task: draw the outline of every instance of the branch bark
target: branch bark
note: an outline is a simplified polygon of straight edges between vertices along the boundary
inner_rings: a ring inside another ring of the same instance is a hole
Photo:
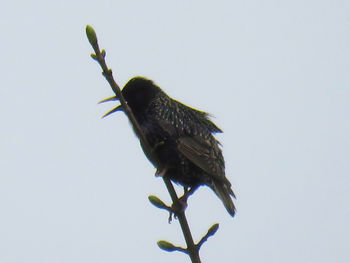
[[[100,50],[96,34],[93,28],[89,24],[86,28],[86,32],[88,39],[94,50],[96,54],[91,54],[91,57],[98,62],[103,71],[101,72],[106,79],[119,100],[125,113],[131,122],[135,132],[136,132],[142,142],[144,149],[147,153],[152,159],[152,149],[149,144],[146,138],[134,116],[132,111],[126,102],[122,95],[121,90],[119,86],[115,81],[113,77],[112,70],[108,68],[105,59],[106,53],[104,50]],[[193,263],[200,263],[201,261],[199,255],[199,248],[195,245],[187,220],[184,209],[179,209],[176,214],[178,218],[186,243],[187,247],[186,251],[190,258]],[[167,188],[172,200],[172,201],[176,208],[181,206],[179,199],[171,182],[166,176],[163,176],[163,180]]]

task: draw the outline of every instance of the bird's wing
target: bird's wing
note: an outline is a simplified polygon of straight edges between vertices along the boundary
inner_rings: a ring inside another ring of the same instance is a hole
[[[220,181],[226,181],[225,176],[225,166],[223,157],[220,149],[215,138],[205,139],[199,136],[195,136],[193,137],[182,137],[178,139],[178,145],[177,147],[180,153],[184,155],[187,159],[200,168],[205,172]]]
[[[213,138],[209,139],[212,141],[205,140],[199,136],[193,137],[183,137],[178,139],[178,149],[187,159],[207,173],[214,179],[213,189],[222,200],[230,213],[230,214],[234,214],[235,209],[230,197],[225,199],[225,193],[234,197],[235,195],[231,188],[231,184],[225,176],[225,166],[223,157],[217,141]]]
[[[157,100],[153,101],[154,105],[150,108],[151,110],[150,115],[154,116],[157,121],[160,122],[163,127],[169,134],[173,135],[184,136],[186,135],[191,136],[202,135],[206,136],[212,133],[220,133],[223,131],[215,125],[209,118],[208,113],[194,109],[183,104],[175,100],[169,98],[159,97]]]
[[[213,137],[212,133],[222,132],[214,123],[209,120],[207,113],[193,109],[177,101],[160,97],[155,103],[155,107],[150,108],[154,111],[149,115],[152,115],[163,130],[176,140],[178,151],[184,155],[187,159],[207,173],[220,180],[224,180],[224,161],[218,141]]]

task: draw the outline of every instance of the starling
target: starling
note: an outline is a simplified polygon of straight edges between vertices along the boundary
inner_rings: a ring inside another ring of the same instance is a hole
[[[231,184],[225,176],[225,165],[219,141],[214,138],[213,134],[222,132],[208,117],[208,113],[191,108],[171,98],[150,80],[142,77],[135,77],[127,82],[122,91],[122,94],[133,113],[150,146],[152,147],[153,157],[146,155],[156,168],[159,174],[167,177],[173,181],[182,185],[186,188],[188,187],[192,190],[201,185],[206,185],[210,187],[222,201],[229,214],[234,217],[235,211],[235,207],[231,198],[235,196],[231,188]],[[122,110],[120,105],[105,115],[106,116],[118,110]],[[102,101],[117,100],[116,96]]]

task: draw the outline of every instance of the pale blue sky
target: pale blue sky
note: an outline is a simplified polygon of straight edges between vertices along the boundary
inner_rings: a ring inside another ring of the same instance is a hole
[[[98,101],[113,94],[98,66],[89,56],[92,50],[85,37],[85,24],[91,24],[96,29],[101,47],[106,49],[108,65],[113,68],[117,82],[122,85],[135,74],[150,77],[173,97],[189,105],[212,113],[214,120],[225,132],[218,136],[224,147],[227,174],[237,195],[237,216],[232,220],[218,198],[207,188],[202,188],[189,200],[188,217],[196,241],[213,222],[220,222],[220,230],[201,249],[202,262],[269,263],[349,262],[350,238],[350,134],[349,107],[350,87],[350,2],[345,0],[293,1],[113,1],[34,1],[4,1],[0,13],[1,43],[0,136],[0,263],[190,262],[184,254],[163,252],[156,245],[157,240],[164,239],[180,244],[185,244],[177,221],[167,224],[167,214],[149,204],[147,196],[154,193],[169,203],[170,198],[161,180],[153,176],[155,170],[144,156],[125,116],[117,114],[102,120],[101,116],[115,105],[96,105]]]

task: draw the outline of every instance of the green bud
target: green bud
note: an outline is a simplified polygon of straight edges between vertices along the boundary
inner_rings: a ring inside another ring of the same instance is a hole
[[[217,223],[215,224],[210,227],[206,236],[208,237],[214,235],[217,231],[219,227],[219,224]]]
[[[155,206],[162,209],[168,209],[168,208],[163,201],[162,201],[157,197],[153,195],[150,195],[148,198],[151,203]]]
[[[93,53],[90,55],[91,57],[92,58],[95,60],[97,60],[97,58],[96,54]]]
[[[87,25],[86,28],[86,34],[89,41],[91,45],[93,45],[97,44],[97,37],[94,29],[89,25]]]
[[[163,240],[161,240],[157,242],[157,244],[159,247],[160,248],[166,251],[171,252],[179,249],[176,248],[178,247],[176,247],[172,244],[170,242]]]
[[[103,57],[104,59],[106,55],[106,51],[103,49],[102,48],[101,54]]]

